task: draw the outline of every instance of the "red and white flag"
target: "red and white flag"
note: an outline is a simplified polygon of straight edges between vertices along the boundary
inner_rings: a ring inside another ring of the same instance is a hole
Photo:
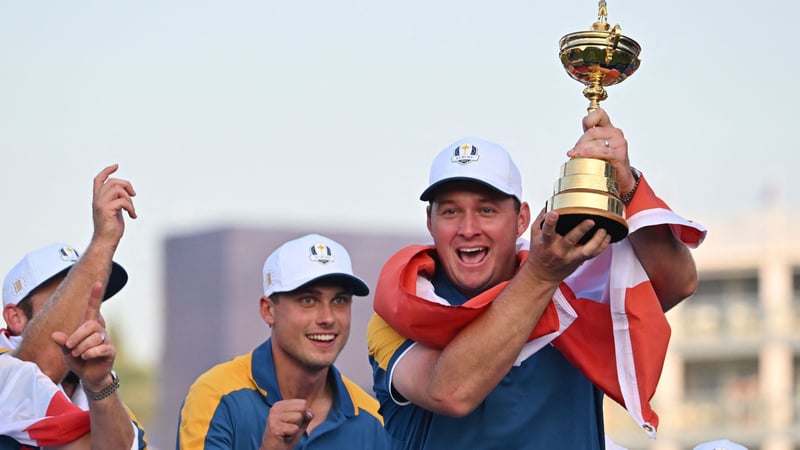
[[[7,353],[0,355],[0,435],[9,436],[23,445],[38,447],[62,445],[73,441],[89,431],[90,427],[89,413],[74,405],[60,389],[33,363],[20,360]]]

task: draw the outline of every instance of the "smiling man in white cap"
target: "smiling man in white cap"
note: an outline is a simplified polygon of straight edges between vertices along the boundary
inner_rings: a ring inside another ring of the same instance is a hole
[[[606,387],[622,395],[616,375],[612,320],[609,295],[621,296],[629,286],[611,290],[611,246],[606,229],[591,233],[595,223],[588,219],[562,235],[555,231],[559,213],[541,211],[535,220],[529,204],[523,201],[520,171],[504,147],[482,139],[464,138],[444,147],[433,160],[428,184],[419,199],[428,202],[426,220],[434,245],[415,245],[400,250],[385,264],[376,287],[373,316],[367,330],[375,391],[387,429],[401,449],[415,450],[479,448],[600,450],[604,446],[603,397]],[[622,245],[629,256],[631,245],[644,266],[622,265],[637,269],[630,278],[642,283],[634,303],[648,307],[658,325],[666,325],[662,312],[694,292],[697,275],[691,255],[681,239],[681,227],[655,222],[634,230]],[[644,179],[630,167],[625,139],[620,129],[613,127],[604,111],[596,110],[583,119],[584,134],[567,156],[605,159],[616,168],[616,179],[630,212],[635,212],[652,194]],[[657,353],[635,355],[653,364],[646,369],[660,370]],[[586,367],[580,357],[602,356],[598,365]],[[655,432],[650,414],[639,424],[649,432]],[[611,353],[595,352],[597,343],[609,343],[601,349]],[[596,310],[596,314],[584,314],[577,307]],[[653,333],[651,340],[660,344],[663,336]],[[645,390],[642,411],[649,412]]]
[[[283,244],[267,258],[262,270],[264,294],[260,299],[260,314],[271,330],[271,337],[251,352],[219,365],[201,375],[191,387],[181,410],[177,446],[180,450],[209,449],[340,449],[345,448],[390,449],[375,399],[341,374],[333,365],[349,337],[353,296],[366,296],[369,292],[367,285],[353,273],[351,259],[345,248],[332,239],[316,234],[310,234]]]

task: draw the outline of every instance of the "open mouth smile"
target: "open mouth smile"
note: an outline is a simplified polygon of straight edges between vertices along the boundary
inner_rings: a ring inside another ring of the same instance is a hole
[[[307,337],[311,340],[319,342],[326,343],[334,341],[337,335],[333,333],[319,333],[317,334],[308,334]]]
[[[470,247],[468,248],[463,248],[457,249],[457,254],[460,261],[467,264],[478,264],[482,262],[485,258],[488,253],[488,247]]]

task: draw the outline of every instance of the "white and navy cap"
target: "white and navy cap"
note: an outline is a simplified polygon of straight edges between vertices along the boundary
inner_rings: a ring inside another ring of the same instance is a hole
[[[480,183],[503,193],[515,197],[520,201],[522,200],[522,189],[520,172],[507,151],[497,144],[476,138],[465,138],[451,144],[442,150],[435,158],[431,166],[428,188],[421,194],[420,199],[424,201],[431,201],[437,187],[452,181],[472,181]]]
[[[11,270],[5,277],[3,285],[3,306],[11,304],[15,305],[25,298],[35,289],[57,276],[65,276],[69,270],[78,260],[80,255],[72,246],[62,243],[54,243],[32,251],[25,255]],[[118,264],[114,262],[112,266],[111,274],[107,284],[104,300],[113,296],[127,283],[128,277],[127,272]]]
[[[284,243],[267,258],[263,267],[263,282],[265,295],[269,296],[274,293],[289,292],[310,283],[325,280],[334,280],[341,283],[350,289],[356,296],[365,296],[369,294],[369,289],[365,282],[353,274],[351,259],[347,251],[343,246],[329,238],[316,234],[310,234],[300,238]]]
[[[717,440],[703,443],[695,447],[694,450],[749,450],[744,446],[728,440]]]

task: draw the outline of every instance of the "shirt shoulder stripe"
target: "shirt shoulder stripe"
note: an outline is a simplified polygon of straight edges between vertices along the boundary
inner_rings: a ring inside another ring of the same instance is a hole
[[[258,390],[251,376],[252,353],[239,356],[232,360],[216,365],[201,375],[197,379],[191,386],[180,411],[178,439],[180,449],[200,449],[204,447],[204,441],[209,431],[212,419],[223,398],[232,392],[244,389]]]
[[[379,407],[378,401],[355,383],[346,377],[342,375],[342,381],[347,389],[355,407],[355,414],[358,415],[360,410],[363,410],[370,414],[380,421],[381,425],[383,425],[383,419],[378,411]]]
[[[387,369],[392,358],[397,351],[406,340],[393,329],[386,321],[374,313],[368,324],[367,332],[368,336],[368,342],[369,356],[373,357],[383,371]]]

